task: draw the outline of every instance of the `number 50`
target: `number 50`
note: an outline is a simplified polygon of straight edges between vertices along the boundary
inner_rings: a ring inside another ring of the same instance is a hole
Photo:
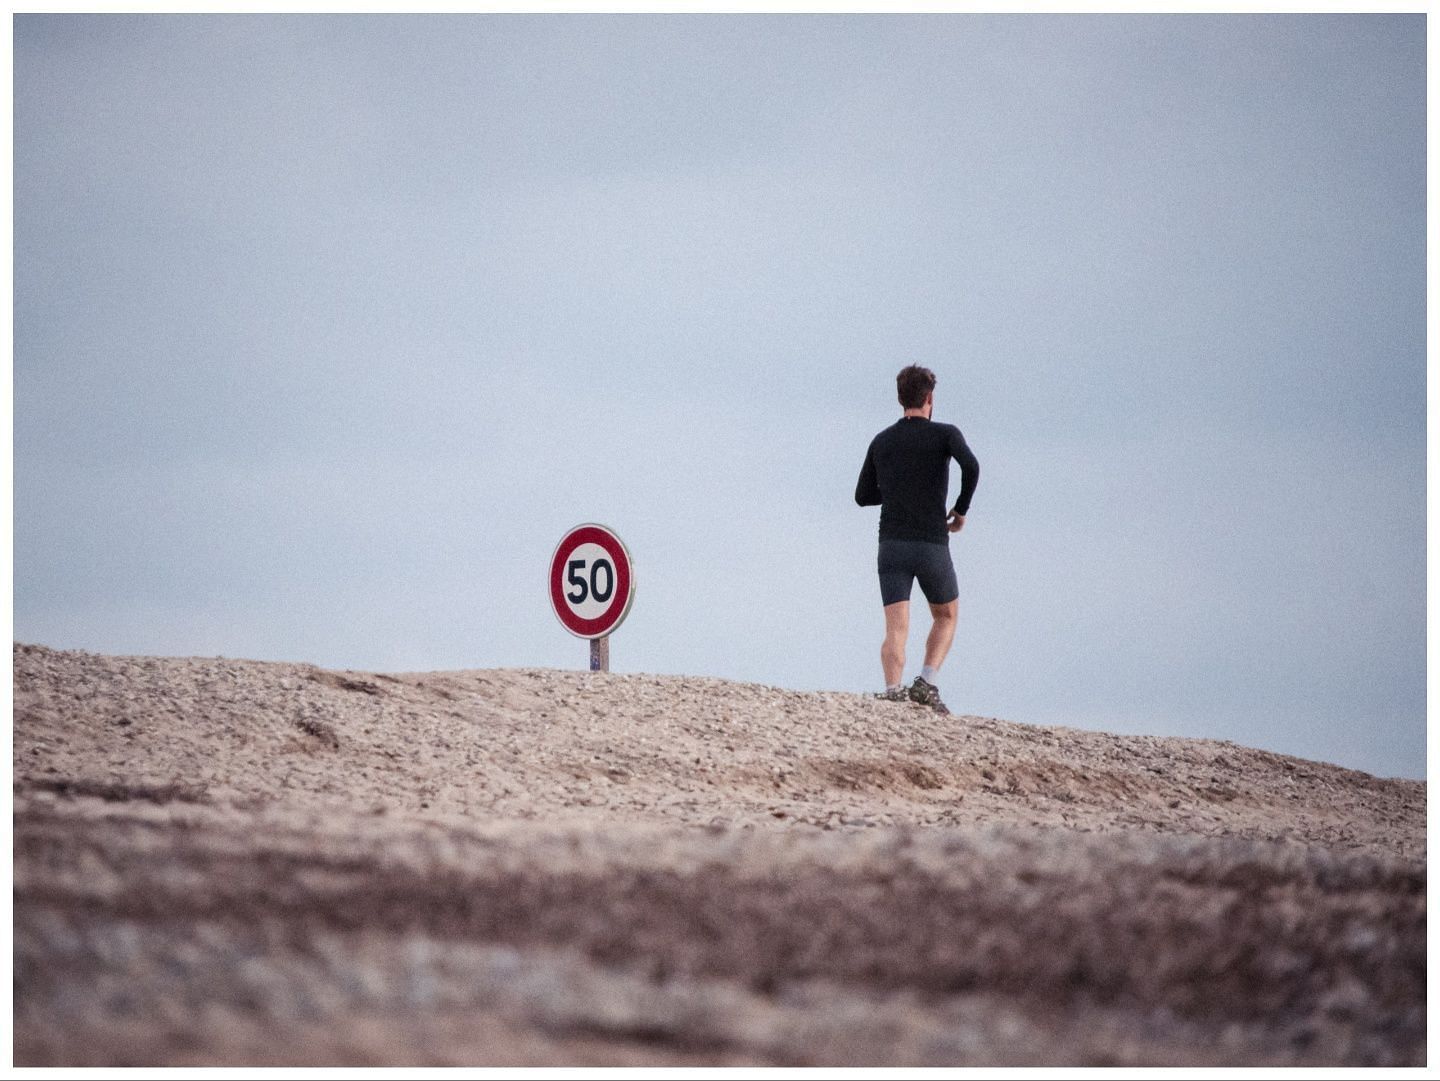
[[[610,562],[602,557],[594,561],[590,568],[588,580],[576,571],[584,571],[586,561],[582,559],[567,561],[567,584],[575,587],[578,592],[567,592],[566,597],[573,604],[581,604],[591,595],[598,602],[606,601],[611,597],[614,587],[614,571]],[[599,581],[599,573],[603,567],[604,573],[604,588],[602,593]]]

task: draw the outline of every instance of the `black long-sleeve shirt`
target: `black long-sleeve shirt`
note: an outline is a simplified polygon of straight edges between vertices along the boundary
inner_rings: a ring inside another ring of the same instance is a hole
[[[860,506],[880,505],[879,538],[947,543],[946,504],[951,458],[959,463],[962,471],[961,489],[953,510],[962,515],[967,513],[978,482],[979,464],[957,427],[918,416],[906,416],[876,435],[868,448],[854,496]]]

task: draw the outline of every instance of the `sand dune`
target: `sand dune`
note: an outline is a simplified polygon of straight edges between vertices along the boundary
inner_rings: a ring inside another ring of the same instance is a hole
[[[713,679],[513,669],[384,674],[218,658],[116,657],[15,645],[15,1047],[17,1064],[673,1064],[884,1065],[1009,1064],[1417,1064],[1425,1061],[1425,787],[1225,743],[1114,735],[951,715],[839,693],[806,693]]]

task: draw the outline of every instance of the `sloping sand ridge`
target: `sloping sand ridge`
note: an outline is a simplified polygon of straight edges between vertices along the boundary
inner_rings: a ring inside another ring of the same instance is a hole
[[[872,1065],[1169,1063],[1420,1064],[1425,1058],[1425,786],[1210,741],[1130,737],[951,716],[840,693],[801,693],[712,679],[515,669],[383,674],[217,658],[114,657],[15,645],[15,1047],[17,1064],[683,1064]]]

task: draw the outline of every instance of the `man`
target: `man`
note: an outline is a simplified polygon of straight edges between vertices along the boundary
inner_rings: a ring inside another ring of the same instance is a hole
[[[897,375],[898,399],[904,411],[901,420],[877,434],[869,446],[854,496],[860,506],[880,505],[878,569],[887,630],[880,654],[887,689],[876,697],[891,701],[909,700],[948,714],[937,687],[938,673],[954,637],[958,607],[958,586],[949,551],[949,534],[961,531],[979,478],[979,464],[957,427],[932,421],[935,376],[929,369],[911,365]],[[902,685],[912,585],[917,577],[932,612],[933,625],[926,642],[924,666],[908,690]],[[951,458],[961,465],[961,490],[952,510],[945,512]]]

